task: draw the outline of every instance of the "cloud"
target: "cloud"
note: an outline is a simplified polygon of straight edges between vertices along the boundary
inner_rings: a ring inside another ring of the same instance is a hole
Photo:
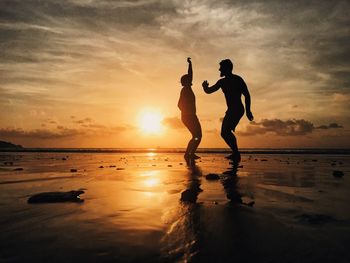
[[[116,126],[106,127],[102,125],[88,125],[83,128],[70,128],[59,125],[54,129],[37,129],[27,130],[19,128],[0,128],[0,137],[7,138],[11,138],[42,139],[46,140],[49,139],[57,139],[77,137],[101,136],[105,136],[114,135],[122,132],[129,131],[135,129],[135,127],[129,125],[125,126]]]
[[[315,128],[318,129],[334,129],[343,128],[343,126],[336,123],[331,123],[328,125],[321,125]]]
[[[238,131],[237,134],[245,136],[264,134],[270,133],[281,136],[301,136],[311,134],[314,130],[319,129],[332,129],[343,128],[343,126],[336,123],[332,123],[328,125],[322,125],[315,127],[313,123],[307,120],[301,119],[290,119],[286,120],[276,119],[264,119],[259,122],[254,121],[250,123],[252,124],[247,126],[245,131]]]
[[[74,123],[79,124],[85,125],[88,124],[92,123],[94,121],[90,118],[89,117],[75,121],[73,121]]]
[[[165,126],[175,129],[182,129],[186,128],[184,124],[182,122],[178,117],[167,117],[169,118],[165,118],[162,122]]]
[[[296,120],[292,119],[284,121],[279,119],[264,119],[260,122],[253,122],[247,127],[246,131],[242,132],[237,132],[238,134],[243,135],[255,135],[260,134],[273,133],[277,135],[286,136],[301,135],[305,135],[311,133],[314,129],[314,125],[309,121],[302,119]]]

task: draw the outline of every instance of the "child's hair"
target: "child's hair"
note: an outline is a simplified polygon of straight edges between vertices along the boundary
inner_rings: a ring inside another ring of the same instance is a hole
[[[189,76],[190,75],[186,74],[182,76],[180,80],[182,85],[182,86],[186,86],[187,85],[191,83],[189,83],[190,81]]]

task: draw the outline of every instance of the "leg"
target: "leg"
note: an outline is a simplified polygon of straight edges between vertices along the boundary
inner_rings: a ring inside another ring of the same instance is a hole
[[[232,152],[238,152],[237,142],[236,138],[232,132],[232,130],[235,130],[232,127],[232,118],[228,117],[230,116],[225,115],[225,116],[222,123],[221,131],[221,135],[222,137],[230,148],[231,148]]]
[[[188,128],[192,135],[192,139],[189,142],[186,150],[185,157],[188,156],[193,156],[201,141],[202,135],[201,127],[198,119],[196,115],[192,116],[188,116],[184,118],[182,118],[183,122],[187,128]]]
[[[236,115],[238,116],[230,115],[226,114],[223,120],[222,124],[221,135],[222,137],[231,149],[232,150],[232,154],[226,158],[231,159],[235,162],[240,162],[241,158],[240,153],[238,149],[237,142],[237,140],[234,134],[235,128],[237,125],[242,116],[241,114]]]

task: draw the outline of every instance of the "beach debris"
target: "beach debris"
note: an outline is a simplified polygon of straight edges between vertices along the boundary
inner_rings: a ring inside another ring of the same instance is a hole
[[[220,178],[218,174],[210,173],[206,175],[206,179],[209,180],[219,180]]]
[[[231,175],[236,176],[237,175],[236,172],[238,171],[234,170],[229,170],[225,171],[221,174],[227,175]]]
[[[125,170],[125,168],[118,167],[118,168],[115,169],[117,170]]]
[[[104,168],[104,166],[99,166],[99,168]]]
[[[307,214],[305,213],[299,216],[296,216],[296,218],[298,218],[300,222],[304,222],[312,224],[322,224],[337,221],[336,219],[331,216],[327,215],[319,214]]]
[[[25,169],[22,168],[15,168],[14,171],[21,171]]]
[[[62,159],[63,160],[67,160],[64,156]]]
[[[82,202],[85,200],[81,199],[80,199],[79,195],[83,194],[85,192],[81,190],[76,191],[72,190],[74,191],[62,192],[45,192],[33,195],[26,201],[29,203],[47,203],[68,202]]]
[[[338,170],[334,170],[333,172],[333,176],[339,178],[343,177],[344,175],[344,173],[343,172]]]
[[[269,160],[266,159],[262,159],[259,161],[265,162]]]
[[[112,168],[116,167],[116,165],[111,165],[108,167]]]
[[[77,172],[77,169],[70,169],[70,172],[74,173],[72,172]]]
[[[180,200],[184,202],[186,202],[195,203],[197,199],[197,197],[199,193],[199,191],[197,191],[194,189],[187,189],[181,193],[181,198]]]
[[[253,207],[255,203],[255,201],[250,201],[252,202],[244,203],[243,204],[248,206]]]
[[[168,167],[172,167],[172,165],[168,165]]]
[[[182,161],[181,163],[180,161],[179,165],[183,165]]]

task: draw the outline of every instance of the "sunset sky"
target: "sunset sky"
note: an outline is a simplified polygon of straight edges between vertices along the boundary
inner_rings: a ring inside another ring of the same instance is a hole
[[[116,1],[106,0],[0,0],[0,139],[29,147],[185,147],[191,136],[179,119],[180,115],[177,104],[181,88],[179,78],[187,72],[187,57],[192,57],[194,73],[193,89],[196,95],[197,111],[203,130],[203,139],[200,147],[227,147],[220,136],[221,119],[227,109],[222,91],[209,95],[204,93],[200,83],[207,79],[213,85],[219,78],[218,64],[222,59],[229,58],[234,62],[234,72],[244,78],[250,90],[255,121],[251,123],[244,117],[237,129],[239,147],[311,147],[350,148],[350,1],[244,1],[125,0]],[[155,131],[146,127],[152,120],[147,119],[147,113],[156,118],[159,126]]]

